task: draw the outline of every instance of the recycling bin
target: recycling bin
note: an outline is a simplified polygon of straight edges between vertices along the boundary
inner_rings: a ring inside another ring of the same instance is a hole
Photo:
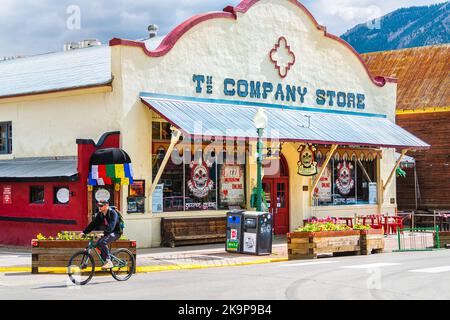
[[[233,211],[227,213],[227,217],[226,240],[226,248],[225,248],[227,252],[238,253],[242,253],[242,246],[243,224],[243,211]]]
[[[272,214],[265,212],[252,212],[248,211],[244,212],[243,231],[243,238],[242,243],[243,249],[243,253],[258,255],[270,255],[272,252],[272,234],[273,218]]]

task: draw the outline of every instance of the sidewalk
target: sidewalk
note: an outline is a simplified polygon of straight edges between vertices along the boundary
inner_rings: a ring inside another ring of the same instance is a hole
[[[214,267],[239,266],[288,261],[286,237],[278,237],[273,241],[272,255],[262,256],[229,253],[225,251],[224,244],[218,244],[187,246],[172,248],[164,248],[138,249],[137,254],[137,272],[153,272],[175,270],[209,268]],[[3,247],[0,246],[0,273],[11,272],[31,272],[31,249]],[[391,252],[398,249],[398,240],[396,235],[385,237],[385,252]],[[428,235],[426,243],[432,246],[433,242],[432,235]],[[411,241],[405,241],[406,249]],[[407,239],[410,235],[405,235]]]

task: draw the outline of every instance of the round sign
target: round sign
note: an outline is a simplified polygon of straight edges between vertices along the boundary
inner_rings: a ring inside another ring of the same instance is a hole
[[[69,189],[65,188],[61,188],[57,191],[56,196],[56,197],[59,203],[64,204],[68,203],[69,202],[70,192],[69,194]]]
[[[110,192],[106,189],[98,189],[95,194],[95,199],[98,201],[109,201],[110,199]]]

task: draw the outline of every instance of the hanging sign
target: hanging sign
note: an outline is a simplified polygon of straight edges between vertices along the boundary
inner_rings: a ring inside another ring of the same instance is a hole
[[[300,146],[298,150],[299,154],[298,169],[298,174],[302,176],[312,176],[317,174],[317,162],[315,158],[315,154],[316,148],[311,144],[304,144]]]
[[[3,204],[12,204],[12,189],[11,185],[7,185],[3,186]]]
[[[341,195],[345,196],[349,194],[354,187],[355,182],[353,178],[353,167],[352,163],[345,161],[338,163],[337,169],[338,171],[338,176],[336,180],[336,186],[339,191]]]
[[[205,163],[200,159],[198,163],[192,161],[190,165],[191,171],[191,178],[188,182],[188,187],[194,196],[198,198],[205,198],[208,194],[214,187],[214,182],[210,179],[209,168],[213,165],[209,162]]]

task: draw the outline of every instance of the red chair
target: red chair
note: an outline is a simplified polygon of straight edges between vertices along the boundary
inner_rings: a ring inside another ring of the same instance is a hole
[[[404,229],[403,218],[404,217],[396,216],[385,216],[384,219],[385,234],[396,234],[398,229]]]
[[[338,218],[338,224],[340,221],[345,222],[345,223],[348,227],[353,228],[353,218],[345,217],[342,217]]]

